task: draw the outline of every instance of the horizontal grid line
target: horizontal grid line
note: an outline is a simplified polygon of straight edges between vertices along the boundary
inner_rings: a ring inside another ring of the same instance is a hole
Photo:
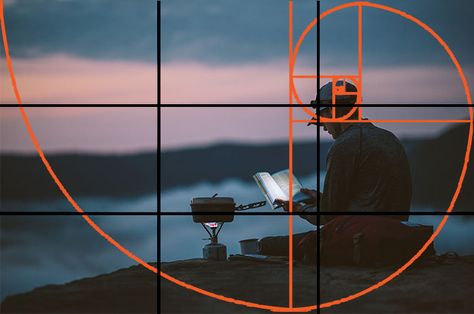
[[[139,107],[146,108],[157,108],[160,106],[157,104],[108,104],[110,105],[104,104],[68,104],[70,105],[62,104],[36,104],[38,105],[30,104],[22,104],[21,107],[26,108],[70,108],[78,108],[82,107],[87,108],[91,107],[112,108],[119,108],[117,107],[124,108],[141,108]],[[18,108],[21,106],[17,104],[11,104],[0,104],[0,108]]]
[[[84,107],[86,108],[90,107],[111,108],[141,108],[139,107],[147,108],[190,108],[194,107],[199,108],[222,108],[243,107],[260,108],[277,107],[290,108],[288,107],[300,108],[304,107],[311,108],[310,104],[305,105],[299,104],[179,104],[175,105],[171,104],[33,104],[22,104],[22,108],[79,108]],[[474,108],[474,104],[404,104],[400,103],[380,104],[369,104],[357,104],[355,107],[370,108],[382,107],[407,108]],[[8,104],[0,104],[0,108],[18,108],[20,105]],[[351,104],[350,106],[338,105],[338,107],[354,107]]]
[[[304,108],[302,107],[313,108],[310,104],[306,105],[296,104],[181,104],[177,105],[167,104],[160,104],[159,107],[162,108],[190,108],[194,107],[199,108],[219,108],[246,107],[257,108],[280,107],[287,108],[291,107],[296,108]],[[361,104],[346,106],[342,105],[338,105],[338,107],[358,107],[375,108],[379,107],[408,108],[473,108],[474,106],[473,104],[408,104],[393,103],[389,104]],[[332,106],[331,104],[326,106]]]
[[[256,216],[260,215],[271,216],[297,216],[301,215],[308,216],[332,216],[330,215],[339,216],[387,216],[410,215],[454,215],[452,216],[461,215],[474,215],[474,212],[464,211],[452,212],[448,213],[444,212],[435,212],[431,211],[427,212],[420,211],[404,212],[318,212],[291,212],[293,213],[285,212],[195,212],[197,213],[189,212],[167,212],[161,211],[160,216],[172,215],[173,216],[189,216],[198,215],[196,216],[205,215],[228,216],[232,215],[237,216]]]
[[[83,213],[77,212],[72,212],[50,211],[40,211],[36,212],[28,211],[17,211],[19,212],[11,211],[0,211],[0,216],[25,216],[29,215],[33,216],[44,215],[53,215],[76,216],[85,216],[83,215],[92,216],[134,216],[132,215],[141,216],[157,216],[160,214],[157,212],[81,212]]]
[[[172,211],[150,212],[69,212],[47,211],[40,211],[36,212],[28,211],[0,211],[0,216],[25,216],[29,215],[34,216],[45,215],[60,216],[60,215],[69,216],[143,216],[200,216],[204,215],[209,216],[287,216],[297,216],[301,215],[308,216],[387,216],[410,215],[424,216],[425,215],[438,215],[442,216],[447,215],[453,216],[474,215],[474,212],[466,211],[457,211],[448,213],[444,212],[435,212],[431,211],[427,212],[420,211],[402,212],[319,212],[291,212],[293,213],[285,212],[195,212],[197,213],[189,212]]]

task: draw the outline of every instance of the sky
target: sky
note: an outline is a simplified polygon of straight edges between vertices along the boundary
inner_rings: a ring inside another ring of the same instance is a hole
[[[288,108],[271,108],[271,104],[288,104],[288,0],[239,1],[235,0],[210,1],[206,0],[162,0],[161,5],[161,64],[161,103],[176,106],[187,104],[186,108],[161,108],[161,148],[165,150],[188,146],[209,145],[224,142],[246,142],[255,143],[288,140]],[[453,104],[467,104],[466,96],[458,73],[448,55],[437,41],[419,26],[397,15],[373,8],[363,8],[362,30],[363,34],[363,104],[404,104],[399,108],[371,108],[363,112],[367,118],[394,119],[463,119],[468,117],[468,109],[448,107]],[[430,0],[397,1],[392,0],[374,1],[407,12],[428,25],[445,40],[459,61],[469,83],[474,80],[474,42],[470,33],[474,26],[471,16],[474,9],[474,2],[467,0],[448,1]],[[349,8],[332,14],[321,22],[321,74],[357,74],[357,9]],[[401,137],[434,137],[453,125],[446,123],[406,124],[379,124]],[[316,74],[316,33],[313,28],[302,43],[295,66],[295,74]],[[294,18],[294,45],[304,29],[316,16],[316,2],[312,0],[293,1]],[[316,81],[311,79],[296,79],[295,84],[300,97],[305,104],[316,97]],[[315,140],[316,129],[300,126],[294,133],[294,140]],[[258,104],[261,108],[192,108],[193,104],[223,105],[242,104]],[[323,1],[320,12],[351,1]],[[447,104],[446,108],[408,108],[410,104],[433,104]],[[309,117],[298,109],[293,113],[302,119]],[[329,136],[322,131],[322,140],[330,140]],[[322,78],[322,85],[328,81]]]
[[[18,86],[24,104],[36,107],[25,109],[43,148],[47,153],[73,152],[124,153],[157,149],[157,108],[137,108],[136,104],[157,104],[158,83],[157,50],[157,5],[155,0],[5,0],[5,18],[10,50]],[[0,153],[35,153],[18,109],[1,107],[7,104],[17,104],[6,66],[2,40],[0,52]],[[126,104],[130,108],[67,108],[73,104]],[[40,107],[44,104],[60,104],[66,107],[54,108]]]
[[[5,19],[10,51],[20,93],[25,104],[118,104],[157,103],[157,6],[155,0],[7,0],[5,4]],[[0,104],[16,103],[5,61],[5,54],[2,47],[0,55]]]
[[[194,103],[233,104],[237,103],[260,104],[288,103],[288,0],[239,1],[235,0],[210,1],[206,0],[163,0],[161,11],[161,102],[165,104]],[[363,103],[467,103],[459,76],[448,55],[434,38],[419,26],[397,15],[374,8],[363,8]],[[448,1],[434,0],[420,0],[406,1],[382,0],[376,2],[407,12],[428,25],[444,39],[457,57],[469,81],[474,80],[474,43],[471,39],[470,32],[474,26],[471,16],[474,9],[474,2],[467,0]],[[321,74],[357,74],[357,8],[350,8],[332,14],[321,22]],[[316,74],[316,36],[314,28],[302,44],[295,67],[295,74]],[[314,0],[294,0],[294,43],[316,14],[316,5]],[[315,81],[300,83],[301,79],[295,83],[303,102],[308,103],[315,95]],[[321,2],[321,12],[350,1],[324,1]]]
[[[161,5],[160,42],[161,104],[185,104],[189,107],[160,109],[161,119],[157,121],[157,109],[113,108],[31,108],[27,111],[46,152],[78,151],[121,152],[156,149],[157,130],[161,131],[161,150],[229,142],[266,143],[288,141],[288,108],[272,108],[271,104],[283,104],[288,102],[288,9],[286,0],[239,1],[235,0],[162,0]],[[12,55],[21,93],[25,103],[129,103],[157,103],[156,27],[157,19],[154,0],[39,0],[17,1],[6,1],[5,13]],[[446,104],[465,103],[465,96],[456,70],[439,44],[422,29],[398,16],[371,8],[363,8],[363,54],[363,103],[429,103]],[[451,47],[463,68],[469,83],[474,79],[474,43],[466,33],[473,28],[474,22],[470,17],[474,3],[468,0],[450,2],[429,0],[377,1],[412,14],[432,27]],[[333,14],[322,22],[322,73],[353,73],[357,68],[356,9],[348,9]],[[0,107],[0,152],[34,153],[17,110]],[[398,108],[371,108],[363,113],[369,118],[467,118],[466,108],[421,109],[402,107]],[[436,136],[450,125],[432,124],[381,124],[401,137]],[[297,60],[295,74],[315,73],[315,34],[312,30],[303,43]],[[299,0],[294,3],[294,32],[295,38],[315,16],[315,1]],[[0,103],[15,103],[4,62],[0,62]],[[300,80],[295,83],[304,102],[315,98],[315,81]],[[260,104],[269,106],[257,108],[192,108],[196,104]],[[294,140],[315,140],[316,129],[301,126],[295,129]],[[321,1],[322,12],[346,1]],[[300,110],[295,110],[295,115],[307,119],[307,115]],[[323,131],[322,140],[331,140]]]
[[[160,118],[160,142],[162,151],[179,149],[187,147],[206,146],[224,143],[247,143],[251,144],[268,143],[284,143],[289,141],[289,109],[284,107],[274,108],[269,107],[249,108],[214,107],[208,108],[176,107],[161,108]],[[363,116],[369,119],[434,120],[466,119],[469,115],[468,109],[463,107],[449,108],[411,108],[407,107],[391,108],[368,108],[363,108]],[[453,127],[453,123],[375,123],[376,125],[389,130],[400,138],[410,138],[435,137],[448,128]],[[315,126],[306,126],[306,123],[294,123],[292,129],[292,138],[294,142],[301,141],[317,141],[317,131]],[[306,120],[310,119],[309,115],[301,108],[293,108],[292,113],[294,120]],[[320,135],[322,141],[332,141],[332,137],[321,129]]]
[[[130,153],[157,150],[157,109],[141,107],[131,108],[118,107],[92,108],[43,108],[24,108],[29,120],[42,149],[47,153],[96,153],[105,154]],[[0,108],[0,153],[32,154],[36,152],[27,131],[19,109],[11,106],[11,108]]]

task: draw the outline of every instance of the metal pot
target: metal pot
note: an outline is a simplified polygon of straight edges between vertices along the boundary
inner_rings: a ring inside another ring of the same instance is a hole
[[[234,217],[235,203],[233,198],[229,197],[196,197],[198,198],[193,198],[190,204],[193,214],[193,221],[197,223],[220,222],[232,222]]]

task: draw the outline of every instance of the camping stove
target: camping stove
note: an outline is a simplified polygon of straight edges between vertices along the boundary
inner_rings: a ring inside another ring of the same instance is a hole
[[[219,261],[223,261],[227,260],[227,250],[225,245],[218,243],[218,235],[221,229],[222,229],[223,223],[212,222],[208,223],[204,223],[202,224],[204,228],[208,233],[211,238],[203,239],[212,241],[203,247],[203,258],[209,260]]]
[[[262,201],[245,205],[235,206],[234,198],[228,197],[218,197],[216,193],[213,197],[201,197],[193,198],[190,205],[192,209],[193,217],[193,221],[202,225],[210,237],[203,240],[210,240],[211,242],[205,245],[203,249],[203,258],[208,260],[223,261],[227,260],[227,250],[225,245],[218,243],[218,235],[222,228],[225,222],[232,222],[233,220],[235,211],[241,211],[264,206],[266,202]]]

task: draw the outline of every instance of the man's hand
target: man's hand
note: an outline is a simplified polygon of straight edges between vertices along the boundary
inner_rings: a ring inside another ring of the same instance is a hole
[[[310,201],[306,201],[307,204],[317,204],[318,195],[319,195],[318,191],[310,189],[303,188],[302,187],[300,191],[310,197],[311,199]]]
[[[306,204],[316,204],[317,202],[318,195],[319,193],[315,190],[308,189],[304,188],[303,187],[300,191],[305,194],[311,198],[311,200],[307,201],[306,200]],[[286,211],[289,211],[289,201],[284,201],[280,199],[277,199],[274,201]],[[302,206],[300,203],[294,202],[293,203],[293,212],[301,212],[302,210]]]
[[[289,205],[290,207],[289,201],[285,201],[280,199],[276,199],[275,202],[285,210],[283,211],[289,211]],[[293,202],[293,212],[300,212],[301,210],[301,204],[297,203],[298,202]]]

